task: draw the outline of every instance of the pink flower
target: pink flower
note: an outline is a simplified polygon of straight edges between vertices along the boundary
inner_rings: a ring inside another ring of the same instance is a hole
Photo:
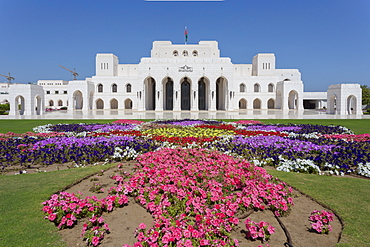
[[[139,228],[140,229],[145,229],[146,227],[147,226],[143,223],[140,223]]]
[[[54,213],[53,213],[49,215],[48,218],[50,221],[54,221],[55,220],[57,215]]]
[[[97,246],[99,243],[100,242],[99,237],[93,236],[91,241],[94,246]]]

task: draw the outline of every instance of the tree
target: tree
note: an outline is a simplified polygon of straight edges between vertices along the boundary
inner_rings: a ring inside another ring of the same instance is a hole
[[[370,103],[370,88],[366,85],[361,85],[362,93],[362,105],[369,105]]]

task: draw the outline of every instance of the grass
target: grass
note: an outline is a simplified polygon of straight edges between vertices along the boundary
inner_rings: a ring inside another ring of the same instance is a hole
[[[290,185],[296,188],[332,209],[344,220],[344,229],[342,234],[342,238],[338,246],[344,247],[351,246],[370,246],[370,236],[368,233],[370,229],[370,196],[370,180],[366,179],[360,179],[348,177],[343,177],[321,176],[310,174],[289,173],[273,170],[267,170],[270,174],[286,182]]]
[[[57,229],[52,223],[44,219],[41,203],[46,200],[54,193],[62,189],[80,179],[86,176],[107,168],[113,166],[113,164],[103,166],[92,166],[84,168],[77,168],[66,170],[53,172],[32,174],[28,174],[13,176],[0,176],[0,213],[0,246],[14,247],[25,246],[66,246],[62,241]]]
[[[0,246],[66,246],[53,224],[43,219],[43,214],[41,210],[41,203],[50,197],[50,195],[79,179],[89,174],[99,171],[102,167],[88,167],[54,172],[50,173],[28,174],[17,176],[0,176]],[[370,246],[370,236],[368,232],[370,228],[370,180],[341,177],[334,177],[292,173],[285,173],[269,169],[269,173],[277,177],[322,203],[328,206],[341,216],[345,224],[342,239],[338,246],[342,247],[353,246]],[[20,133],[31,131],[33,127],[50,123],[78,123],[82,122],[91,123],[107,123],[115,120],[0,120],[0,133],[5,133],[9,131]],[[280,120],[269,119],[267,120],[259,120],[265,123],[304,123],[328,125],[341,125],[351,129],[357,134],[370,133],[370,119],[347,120],[337,119],[312,120],[298,119],[293,120],[289,119]]]

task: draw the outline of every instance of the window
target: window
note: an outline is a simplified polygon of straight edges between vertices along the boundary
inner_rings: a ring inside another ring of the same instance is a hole
[[[255,85],[254,83],[254,92],[260,92],[260,86],[257,82]]]
[[[127,93],[131,93],[131,84],[127,84],[126,87],[126,91]]]
[[[271,82],[268,86],[268,92],[274,92],[274,86]]]
[[[184,50],[186,51],[183,51],[183,56],[188,56],[188,51]]]
[[[112,86],[112,92],[115,93],[117,92],[117,86],[118,85],[114,84]]]
[[[59,91],[55,91],[55,94],[59,94]]]
[[[68,94],[68,92],[67,91],[63,91],[63,94]]]
[[[245,92],[245,86],[242,82],[242,84],[240,84],[240,92]]]
[[[102,84],[98,84],[97,88],[98,86],[98,93],[102,93],[103,91],[103,85]]]
[[[46,91],[46,94],[50,94],[50,91]]]
[[[63,106],[63,104],[62,100],[59,100],[58,102],[58,106]]]
[[[198,53],[195,49],[192,53],[193,57],[197,57],[198,55]]]
[[[50,107],[54,106],[54,104],[53,100],[51,100],[50,99],[49,104]]]
[[[178,51],[176,50],[174,51],[173,52],[173,56],[176,57],[178,56]]]

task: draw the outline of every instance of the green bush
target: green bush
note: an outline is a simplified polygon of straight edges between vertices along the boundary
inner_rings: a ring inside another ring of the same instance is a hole
[[[9,110],[10,110],[10,104],[0,104],[0,115],[7,115]]]

